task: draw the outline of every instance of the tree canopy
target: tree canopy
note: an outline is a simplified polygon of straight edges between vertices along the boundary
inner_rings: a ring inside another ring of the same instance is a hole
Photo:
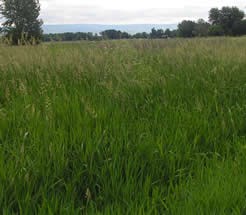
[[[206,20],[200,19],[196,22],[189,20],[185,20],[181,22],[178,26],[178,33],[180,37],[192,37],[197,36],[201,37],[208,36],[213,36],[234,35],[236,36],[245,35],[246,21],[242,19],[245,17],[245,12],[236,7],[223,7],[220,9],[216,8],[212,8],[209,12],[209,22],[204,21]]]
[[[246,20],[241,20],[243,21],[239,21],[235,22],[233,26],[232,27],[232,33],[235,37],[236,36],[246,35]]]
[[[126,39],[130,38],[130,36],[127,32],[123,32],[112,29],[108,30],[106,30],[100,33],[104,39]]]
[[[191,37],[195,36],[195,31],[194,33],[196,23],[192,21],[188,20],[186,20],[182,21],[178,26],[179,34],[179,36],[184,37]]]
[[[243,19],[245,15],[244,11],[240,10],[236,7],[222,7],[222,9],[214,8],[212,8],[209,12],[209,21],[210,21],[212,25],[219,25],[223,28],[224,32],[228,35],[230,35],[232,34],[232,30],[234,23],[239,22]]]
[[[208,36],[209,29],[210,25],[209,23],[202,19],[199,19],[195,25],[193,32],[194,35],[195,33],[195,36],[204,37],[204,36]]]
[[[38,18],[40,14],[40,5],[39,0],[1,0],[0,11],[4,18],[5,18],[5,22],[3,24],[2,32],[11,40],[13,44],[16,44],[34,41],[37,42],[41,39],[42,35],[42,31],[41,27],[43,21]]]

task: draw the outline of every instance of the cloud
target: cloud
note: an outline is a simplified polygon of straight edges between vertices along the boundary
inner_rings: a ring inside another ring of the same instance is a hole
[[[78,23],[83,24],[83,23],[110,24],[124,24],[143,23],[147,24],[160,23],[164,24],[171,23],[177,23],[184,19],[188,19],[195,20],[199,18],[207,19],[209,9],[212,7],[220,7],[224,5],[233,5],[234,1],[228,0],[199,0],[201,1],[190,0],[187,4],[180,0],[173,0],[167,4],[162,0],[127,0],[119,2],[115,0],[106,0],[102,1],[96,0],[55,0],[41,0],[42,9],[41,16],[46,24],[74,24]],[[245,4],[244,1],[238,0],[237,5],[242,9]]]
[[[78,7],[70,7],[65,10],[61,7],[52,8],[48,8],[42,13],[42,17],[46,23],[65,23],[69,24],[84,23],[96,23],[111,24],[115,23],[119,24],[140,23],[175,23],[182,19],[197,19],[200,17],[206,18],[207,14],[207,10],[200,8],[194,8],[170,9],[169,8],[163,9],[154,8],[152,9],[145,9],[134,11],[129,11],[117,9],[108,9],[106,10],[99,7],[85,6]]]

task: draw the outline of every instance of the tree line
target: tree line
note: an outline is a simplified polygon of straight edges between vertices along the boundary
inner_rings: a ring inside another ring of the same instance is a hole
[[[117,30],[111,29],[103,31],[99,34],[96,33],[94,34],[90,32],[86,33],[80,32],[75,33],[71,33],[67,32],[68,33],[50,34],[44,34],[43,37],[43,41],[47,42],[54,41],[70,41],[87,40],[94,41],[98,40],[117,39],[148,39],[165,38],[176,37],[176,31],[178,30],[172,30],[168,29],[165,31],[161,29],[156,30],[154,27],[149,34],[148,32],[137,33],[132,35],[126,32],[124,32]]]
[[[237,36],[246,35],[246,27],[245,12],[236,7],[222,7],[221,9],[213,8],[209,11],[209,17],[208,21],[201,19],[195,22],[191,20],[184,20],[178,24],[178,28],[175,30],[165,29],[167,30],[153,28],[150,33],[145,32],[137,33],[133,35],[113,29],[104,31],[99,34],[87,33],[80,32],[74,33],[48,34],[43,34],[42,27],[43,21],[39,19],[40,11],[40,5],[39,0],[0,0],[0,14],[4,17],[4,21],[0,30],[1,35],[13,44],[25,44],[26,42],[37,43],[41,41],[66,41],[89,40],[120,39],[150,39],[182,37],[196,37],[219,36]]]

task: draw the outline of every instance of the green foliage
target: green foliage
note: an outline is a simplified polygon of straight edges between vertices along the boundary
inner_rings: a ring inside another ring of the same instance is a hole
[[[244,17],[245,15],[244,11],[240,10],[236,7],[222,7],[221,11],[217,8],[212,8],[209,13],[209,21],[214,25],[219,25],[223,28],[224,32],[228,35],[231,35],[232,33],[232,28],[234,24],[235,23],[241,21]]]
[[[42,20],[38,19],[40,12],[40,7],[39,0],[2,0],[1,3],[0,11],[6,21],[3,24],[3,28],[2,30],[11,42],[16,45],[20,43],[21,44],[28,42],[38,42],[41,40],[42,32],[41,26],[42,24]]]
[[[145,32],[141,32],[143,33],[135,33],[137,34],[133,35],[133,38],[140,39],[148,39],[149,38],[149,34]]]
[[[179,36],[184,37],[191,37],[195,36],[195,29],[196,23],[192,21],[188,20],[185,20],[181,22],[178,26]]]
[[[246,35],[246,20],[242,20],[242,21],[235,22],[233,25],[232,30],[233,35],[236,36]]]
[[[128,33],[115,30],[111,29],[113,30],[106,30],[100,33],[102,36],[102,38],[107,39],[129,39],[131,37]]]
[[[150,36],[150,38],[155,39],[162,38],[166,38],[169,36],[165,35],[165,33],[163,29],[157,29],[157,31],[154,27],[151,31]]]
[[[188,214],[245,214],[246,173],[245,169],[246,161],[246,77],[245,73],[246,61],[246,38],[214,38],[185,40],[181,39],[165,40],[133,40],[66,43],[50,43],[37,46],[9,47],[1,45],[0,51],[0,214],[7,214],[137,214]]]
[[[172,32],[169,28],[165,30],[164,34],[169,37],[170,37],[174,36],[172,34]]]
[[[91,40],[89,41],[96,40],[100,40],[102,39],[99,35],[88,32],[88,33],[79,32],[75,33],[71,33],[67,32],[68,33],[52,34],[44,34],[42,38],[44,39],[42,40],[46,42],[57,41],[72,41],[87,40]]]
[[[196,24],[194,28],[194,32],[195,36],[201,37],[205,37],[209,35],[209,32],[210,24],[204,20],[203,19],[199,19]]]
[[[224,29],[219,25],[213,25],[209,27],[208,34],[211,36],[221,36],[225,35]]]
[[[211,10],[210,8],[209,15],[209,20],[212,24],[213,25],[220,25],[221,23],[221,18],[220,20],[221,15],[222,15],[220,10],[217,8],[212,8]]]

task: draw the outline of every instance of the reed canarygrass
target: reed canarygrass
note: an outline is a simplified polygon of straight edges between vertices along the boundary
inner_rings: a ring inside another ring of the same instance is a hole
[[[2,214],[242,214],[246,213],[246,90],[246,38],[208,38],[210,39],[174,40],[139,40],[44,44],[37,46],[9,47],[2,45],[0,50],[0,209]]]

